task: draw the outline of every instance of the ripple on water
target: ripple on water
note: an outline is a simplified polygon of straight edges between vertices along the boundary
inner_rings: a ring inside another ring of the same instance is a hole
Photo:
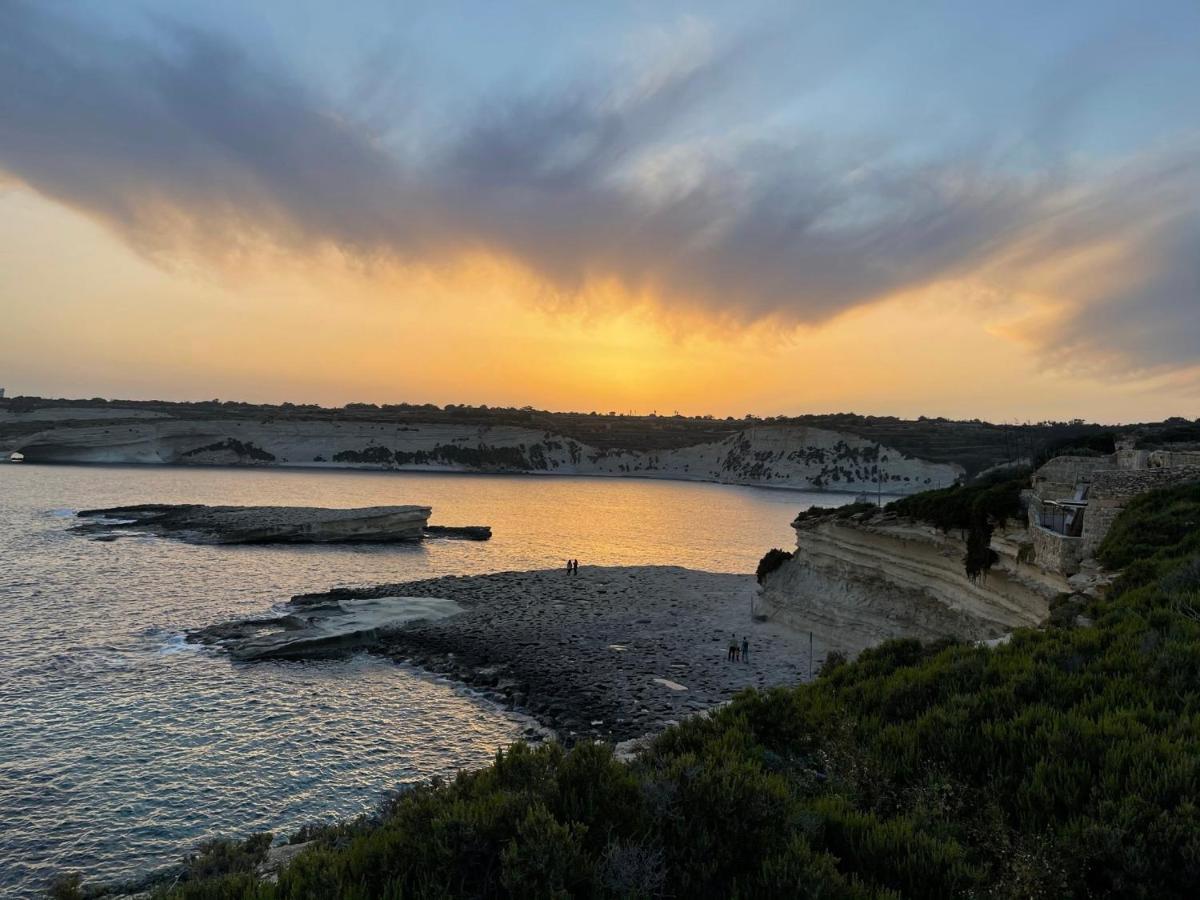
[[[188,628],[232,617],[256,615],[296,593],[441,575],[559,566],[568,555],[595,564],[673,563],[701,568],[751,572],[764,547],[789,545],[791,517],[813,501],[795,493],[649,481],[469,477],[308,471],[45,466],[0,466],[0,896],[33,896],[53,873],[76,868],[96,879],[128,877],[170,861],[202,839],[263,829],[283,831],[368,810],[390,789],[429,776],[484,764],[524,726],[452,687],[367,657],[327,663],[235,664],[220,654],[188,647],[180,636]],[[433,504],[436,521],[448,524],[492,524],[496,537],[487,543],[440,541],[414,547],[197,547],[147,536],[101,543],[67,532],[73,510],[145,502],[178,502],[352,506],[414,502]]]

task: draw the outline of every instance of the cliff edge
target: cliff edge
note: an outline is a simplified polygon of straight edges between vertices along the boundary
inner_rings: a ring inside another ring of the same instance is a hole
[[[800,517],[794,524],[798,540],[793,557],[765,576],[755,604],[755,613],[803,630],[820,632],[830,642],[855,653],[889,638],[912,637],[927,639],[950,637],[972,640],[996,639],[1016,627],[1037,625],[1047,616],[1051,599],[1070,588],[1064,577],[1023,562],[1022,546],[1028,543],[1027,528],[1016,524],[995,529],[991,545],[998,557],[986,574],[972,581],[965,574],[966,535],[956,530],[944,532],[932,525],[886,512],[847,515],[834,512],[818,517]]]

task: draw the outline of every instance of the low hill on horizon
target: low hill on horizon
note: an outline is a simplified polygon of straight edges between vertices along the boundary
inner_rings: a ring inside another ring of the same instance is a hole
[[[727,417],[585,412],[555,412],[526,408],[455,405],[351,403],[337,409],[313,404],[257,404],[234,401],[182,401],[21,397],[0,399],[0,410],[25,421],[0,423],[0,432],[38,423],[72,421],[71,409],[105,408],[110,418],[114,410],[130,409],[131,418],[154,414],[182,420],[249,419],[266,423],[281,421],[328,421],[508,426],[538,429],[563,435],[603,450],[670,450],[719,441],[747,428],[765,425],[811,427],[858,436],[896,449],[914,458],[960,465],[970,477],[991,467],[1040,458],[1071,447],[1103,453],[1113,434],[1133,431],[1149,439],[1200,440],[1200,423],[1176,416],[1163,422],[1116,425],[1089,423],[1080,420],[1011,424],[921,416],[917,419],[840,413],[766,417]]]

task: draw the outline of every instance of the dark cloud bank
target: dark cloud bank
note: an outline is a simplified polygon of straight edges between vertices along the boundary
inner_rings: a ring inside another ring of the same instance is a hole
[[[245,240],[265,239],[300,249],[329,243],[359,257],[430,261],[481,248],[512,255],[568,296],[595,277],[616,277],[632,290],[652,289],[663,301],[744,322],[772,316],[791,322],[814,322],[894,292],[957,277],[981,274],[1003,290],[1025,290],[1025,273],[1067,260],[1103,241],[1120,242],[1134,251],[1117,268],[1056,286],[1076,307],[1034,338],[1066,360],[1107,365],[1118,371],[1179,368],[1200,362],[1200,148],[1196,144],[1150,153],[1106,174],[1064,175],[1061,165],[1017,171],[988,163],[986,154],[907,166],[880,149],[744,143],[725,152],[670,149],[674,124],[699,107],[742,58],[736,47],[623,100],[583,88],[564,89],[558,96],[512,99],[487,105],[452,134],[431,137],[422,153],[406,159],[295,80],[214,35],[165,24],[155,42],[92,35],[32,3],[0,2],[0,168],[45,195],[99,218],[146,254],[228,250]],[[635,174],[658,154],[664,174],[648,188]]]

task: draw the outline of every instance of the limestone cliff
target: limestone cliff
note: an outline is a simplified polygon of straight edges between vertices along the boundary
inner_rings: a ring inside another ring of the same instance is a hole
[[[964,573],[965,539],[957,532],[943,533],[934,527],[885,512],[872,517],[831,515],[796,521],[797,545],[794,557],[766,576],[755,605],[757,613],[800,629],[817,631],[831,644],[855,652],[887,638],[906,636],[927,639],[949,636],[975,640],[995,639],[1015,627],[1036,625],[1047,615],[1050,599],[1070,589],[1064,578],[1018,560],[1028,537],[1025,527],[997,528],[991,543],[999,558],[986,577],[972,583]]]
[[[106,410],[58,408],[54,419],[41,409],[35,418],[0,411],[0,452],[21,451],[28,462],[145,463],[204,465],[321,466],[386,469],[634,476],[813,489],[902,493],[948,485],[962,476],[960,466],[915,459],[872,440],[827,430],[800,426],[753,426],[716,441],[663,450],[600,449],[552,432],[523,427],[293,419],[177,418],[166,415],[125,416],[119,407]]]

